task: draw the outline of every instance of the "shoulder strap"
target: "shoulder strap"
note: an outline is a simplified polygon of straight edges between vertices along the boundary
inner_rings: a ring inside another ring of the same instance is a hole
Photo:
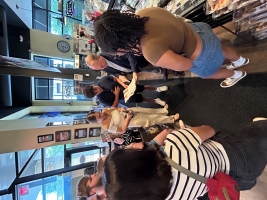
[[[176,169],[182,173],[192,178],[205,184],[206,184],[207,180],[208,179],[203,176],[197,174],[179,165],[168,157],[166,156],[165,160],[174,168]]]

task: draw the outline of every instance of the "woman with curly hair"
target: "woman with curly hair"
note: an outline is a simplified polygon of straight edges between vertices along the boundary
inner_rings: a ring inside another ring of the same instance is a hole
[[[249,59],[242,57],[232,48],[221,45],[219,40],[213,32],[211,28],[208,24],[200,22],[196,23],[187,23],[180,18],[175,16],[167,10],[160,8],[147,8],[139,11],[135,14],[127,13],[122,13],[118,10],[109,10],[105,12],[94,21],[95,38],[97,43],[103,52],[114,55],[122,55],[126,53],[132,53],[138,55],[143,55],[151,64],[178,71],[185,71],[189,70],[202,78],[217,79],[222,79],[226,78],[220,85],[224,88],[232,86],[247,75],[245,71],[239,71],[233,70],[249,63]],[[225,59],[231,61],[231,64],[227,65],[226,68],[221,68],[222,64]]]

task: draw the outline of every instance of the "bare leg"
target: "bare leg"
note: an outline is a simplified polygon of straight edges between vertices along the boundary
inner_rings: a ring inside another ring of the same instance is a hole
[[[240,58],[240,54],[238,54],[236,50],[230,47],[222,45],[222,49],[223,55],[226,60],[232,61],[236,61]]]
[[[233,70],[229,70],[225,68],[219,68],[217,72],[214,74],[210,76],[205,78],[206,79],[223,79],[232,77],[234,75],[234,71]]]

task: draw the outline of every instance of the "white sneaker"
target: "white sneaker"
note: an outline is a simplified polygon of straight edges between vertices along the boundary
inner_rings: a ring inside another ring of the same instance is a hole
[[[181,120],[179,120],[179,123],[180,129],[185,129],[185,125],[183,121]]]
[[[162,87],[157,87],[156,91],[158,92],[167,91],[168,89],[168,87],[166,86],[160,86]]]
[[[244,71],[242,71],[242,73],[240,77],[236,78],[227,78],[222,82],[221,82],[220,86],[223,88],[227,88],[233,86],[235,84],[247,75],[248,74]]]
[[[161,106],[165,106],[166,104],[166,102],[158,98],[156,98],[155,101],[155,103],[161,105]]]
[[[246,57],[244,63],[240,66],[236,66],[232,63],[231,63],[227,65],[226,64],[226,69],[230,69],[233,70],[241,67],[248,64],[249,63],[249,59],[247,58]]]
[[[253,119],[253,122],[264,120],[267,120],[267,118],[259,117],[257,117]]]

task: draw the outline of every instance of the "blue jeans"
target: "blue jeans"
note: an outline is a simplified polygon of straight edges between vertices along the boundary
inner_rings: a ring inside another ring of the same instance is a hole
[[[230,163],[230,174],[238,183],[241,190],[248,190],[255,186],[257,177],[261,175],[267,163],[267,120],[261,120],[263,121],[252,122],[244,126],[240,126],[228,131],[220,131],[211,139],[222,144],[228,156]],[[207,194],[199,198],[199,200],[208,200]]]
[[[222,51],[220,40],[218,38],[213,32],[211,27],[207,24],[202,22],[198,22],[194,23],[188,23],[195,31],[199,36],[202,42],[202,50],[198,58],[193,61],[194,66],[189,70],[202,78],[205,78],[214,74],[215,74],[222,65],[224,58]]]

